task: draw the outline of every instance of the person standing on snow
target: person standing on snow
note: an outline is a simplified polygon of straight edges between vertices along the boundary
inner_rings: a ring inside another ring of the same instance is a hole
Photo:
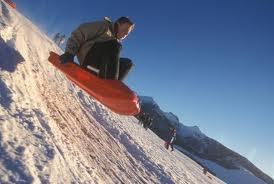
[[[126,38],[133,29],[135,25],[128,17],[121,17],[113,23],[107,17],[102,21],[98,21],[89,23],[85,23],[79,26],[76,30],[72,32],[71,37],[68,39],[65,52],[64,54],[60,56],[60,62],[64,64],[73,60],[76,54],[81,66],[89,68],[91,70],[101,78],[104,79],[123,80],[126,76],[133,66],[132,60],[125,58],[120,58],[120,53],[122,46],[121,41]]]
[[[63,35],[60,35],[62,34],[59,33],[55,34],[55,35],[53,39],[54,42],[59,46],[65,42],[65,37],[67,36]]]
[[[58,46],[62,45],[65,41],[65,37],[67,36],[64,35],[60,36],[60,37],[57,44]]]
[[[172,151],[174,150],[173,145],[173,144],[176,139],[176,130],[174,127],[170,133],[169,132],[169,137],[167,141],[166,140],[165,145],[166,149],[168,149],[170,145],[171,148],[171,152]]]
[[[153,120],[151,116],[148,114],[147,114],[143,123],[143,127],[147,130],[152,124],[152,120]]]
[[[143,127],[143,128],[147,130],[152,124],[152,120],[153,120],[151,116],[150,117],[149,113],[141,112],[139,115],[139,119]]]
[[[60,33],[56,33],[54,37],[53,36],[53,40],[56,44],[57,43],[60,37]]]

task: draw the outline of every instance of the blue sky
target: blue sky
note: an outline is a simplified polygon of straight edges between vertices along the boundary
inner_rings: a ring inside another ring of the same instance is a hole
[[[274,177],[274,51],[274,0],[232,0],[228,1],[210,0],[206,1],[202,0],[154,1],[115,1],[107,0],[103,1],[75,0],[66,1],[62,0],[57,1],[49,0],[14,0],[17,4],[18,10],[28,17],[50,36],[59,31],[67,35],[81,23],[101,19],[105,16],[115,19],[125,15],[131,17],[136,24],[136,28],[128,38],[124,41],[123,56],[131,58],[135,64],[135,69],[130,75],[126,83],[140,95],[152,96],[159,104],[163,110],[172,112],[180,118],[181,122],[187,125],[198,125],[205,134],[219,141],[230,148],[245,156],[268,174]]]

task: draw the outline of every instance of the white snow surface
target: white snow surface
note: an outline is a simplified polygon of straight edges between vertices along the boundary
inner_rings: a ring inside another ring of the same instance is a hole
[[[184,137],[194,137],[198,139],[202,139],[206,137],[200,130],[198,126],[189,126],[183,125],[183,124],[179,122],[179,120],[177,116],[170,112],[164,112],[164,116],[173,124],[173,126],[177,128],[177,132],[183,136]]]
[[[140,96],[140,99],[142,103],[147,103],[154,104],[158,105],[157,104],[152,97],[146,96]]]
[[[27,19],[15,10],[10,8],[6,3],[0,1],[0,108],[0,183],[129,183],[178,183],[185,184],[224,183],[217,178],[203,175],[202,168],[192,160],[178,151],[171,152],[165,149],[162,140],[149,130],[144,130],[138,123],[136,118],[128,116],[121,116],[110,111],[73,84],[47,61],[49,51],[62,52],[48,37]]]
[[[155,104],[157,107],[158,108],[154,111],[157,112],[158,112],[158,114],[162,115],[168,119],[173,126],[177,128],[177,131],[181,133],[178,133],[182,135],[185,137],[194,137],[200,139],[202,139],[206,137],[206,135],[201,132],[198,126],[187,126],[180,123],[179,118],[171,112],[166,112],[162,111],[152,97],[146,96],[140,96],[141,100],[142,103],[146,103]]]
[[[202,139],[206,137],[207,136],[203,134],[200,130],[198,126],[187,126],[183,125],[179,130],[184,137],[194,137],[198,139]]]
[[[258,178],[246,169],[227,169],[209,160],[203,159],[190,153],[184,149],[178,146],[175,146],[177,149],[182,151],[183,152],[189,154],[187,155],[192,155],[197,161],[208,168],[213,172],[217,175],[216,176],[224,181],[229,184],[266,184],[264,181]]]
[[[178,117],[173,114],[174,113],[169,112],[165,112],[164,114],[166,118],[173,122],[178,123],[179,123],[179,121]]]

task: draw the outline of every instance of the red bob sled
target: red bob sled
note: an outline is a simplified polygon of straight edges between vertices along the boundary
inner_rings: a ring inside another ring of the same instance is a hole
[[[16,9],[16,5],[13,1],[9,0],[3,0],[13,8]]]
[[[84,68],[72,62],[64,64],[60,64],[59,55],[51,51],[48,59],[53,65],[66,75],[67,78],[73,82],[78,86],[114,112],[123,115],[137,115],[140,111],[140,107],[137,95],[131,90],[122,82],[117,80],[109,80],[101,79],[92,73],[86,68]]]

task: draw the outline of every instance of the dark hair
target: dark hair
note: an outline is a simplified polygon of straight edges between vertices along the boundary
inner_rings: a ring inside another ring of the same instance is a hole
[[[125,17],[123,16],[119,18],[116,20],[116,23],[122,24],[126,23],[130,25],[130,26],[134,26],[135,24],[128,18],[130,17]]]

